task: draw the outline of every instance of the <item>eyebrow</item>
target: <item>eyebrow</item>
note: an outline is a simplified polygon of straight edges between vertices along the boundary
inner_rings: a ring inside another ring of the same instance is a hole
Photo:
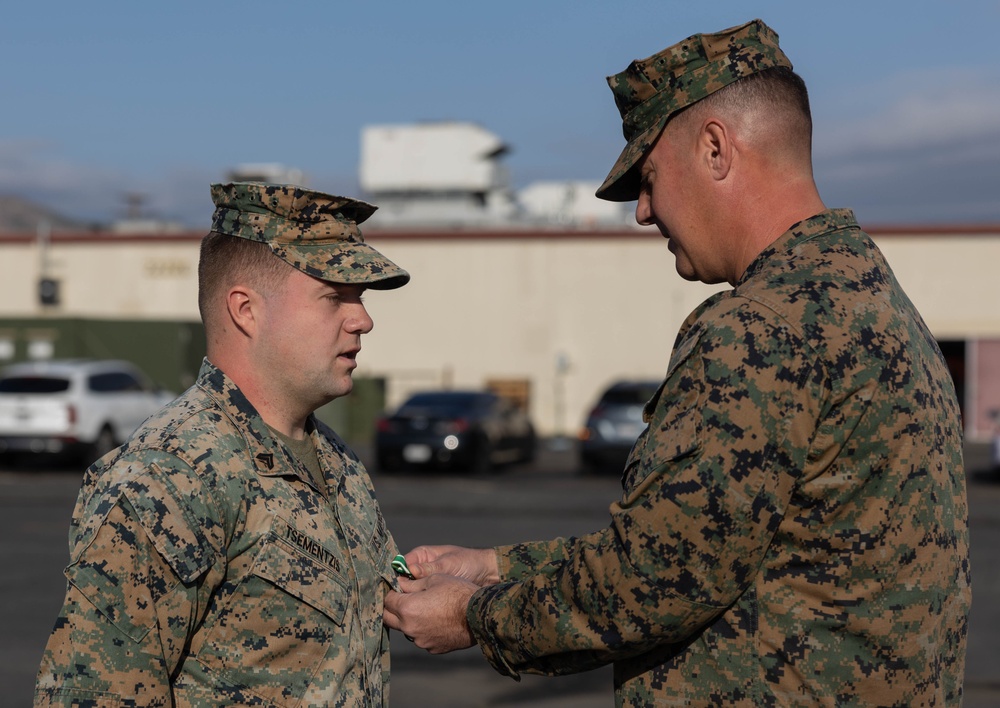
[[[322,281],[324,295],[333,293],[341,295],[363,295],[368,288],[364,285],[360,284],[336,283],[328,281]]]

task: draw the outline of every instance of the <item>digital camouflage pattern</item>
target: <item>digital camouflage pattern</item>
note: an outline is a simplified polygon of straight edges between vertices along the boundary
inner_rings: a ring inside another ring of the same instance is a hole
[[[88,469],[71,523],[67,597],[45,651],[36,684],[35,706],[386,706],[388,702],[388,635],[382,624],[383,597],[397,585],[390,563],[398,551],[387,531],[368,476],[360,462],[330,429],[311,417],[312,437],[326,478],[323,489],[275,438],[243,394],[223,373],[206,361],[194,386],[142,426],[123,446]]]
[[[409,281],[409,274],[365,242],[359,225],[376,211],[377,207],[358,200],[303,189],[295,186],[254,183],[212,184],[211,195],[216,208],[212,220],[212,231],[268,244],[278,257],[310,276],[337,283],[364,285],[368,288],[386,290],[400,287]]]
[[[596,194],[600,198],[612,201],[630,201],[638,198],[639,177],[636,164],[654,144],[670,117],[679,111],[741,78],[778,66],[793,67],[778,45],[778,35],[761,20],[754,21],[713,34],[696,34],[648,58],[634,61],[622,72],[607,78],[623,121],[623,132],[627,145]]]
[[[623,498],[612,506],[609,528],[583,537],[498,548],[502,582],[476,592],[466,615],[485,656],[500,673],[565,674],[613,662],[618,706],[951,706],[960,704],[971,593],[961,421],[951,377],[936,343],[871,239],[859,229],[850,210],[830,210],[796,225],[755,259],[734,289],[711,297],[688,318],[678,335],[665,381],[644,411],[649,427],[636,443],[623,474]]]

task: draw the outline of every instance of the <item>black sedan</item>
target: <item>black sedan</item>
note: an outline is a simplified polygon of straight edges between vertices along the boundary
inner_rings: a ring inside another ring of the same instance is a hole
[[[511,401],[488,391],[429,391],[414,394],[393,413],[379,418],[377,422],[375,441],[376,464],[380,470],[391,472],[406,467],[458,468],[481,474],[499,465],[531,461],[534,457],[536,442],[535,430],[527,415]]]

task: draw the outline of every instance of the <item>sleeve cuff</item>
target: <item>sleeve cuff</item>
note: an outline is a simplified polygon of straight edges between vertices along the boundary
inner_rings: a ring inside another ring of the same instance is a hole
[[[502,646],[496,638],[495,632],[497,620],[490,616],[491,607],[495,598],[501,593],[505,591],[512,583],[502,583],[482,588],[475,593],[470,600],[466,612],[466,618],[470,631],[477,642],[485,658],[498,673],[520,681],[520,675],[504,655]],[[504,571],[501,567],[501,578]]]

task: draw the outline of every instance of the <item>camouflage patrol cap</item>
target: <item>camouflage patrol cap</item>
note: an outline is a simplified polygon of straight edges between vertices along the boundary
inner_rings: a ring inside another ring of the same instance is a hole
[[[639,177],[636,165],[653,144],[670,118],[679,111],[741,78],[778,66],[791,68],[792,64],[778,46],[778,35],[759,19],[712,34],[696,34],[645,59],[633,61],[624,71],[607,78],[623,121],[623,133],[628,143],[595,196],[611,201],[630,201],[638,198]]]
[[[216,208],[212,220],[212,231],[267,244],[275,255],[304,273],[329,282],[363,285],[369,288],[386,290],[400,287],[409,281],[410,275],[365,242],[358,225],[372,215],[377,207],[358,200],[307,190],[296,186],[243,182],[211,185],[211,195]]]

